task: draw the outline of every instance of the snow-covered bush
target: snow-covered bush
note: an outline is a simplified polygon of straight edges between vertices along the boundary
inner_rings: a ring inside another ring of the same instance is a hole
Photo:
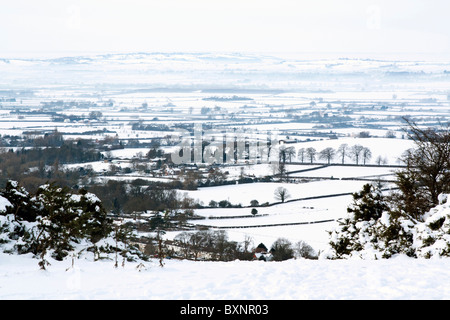
[[[366,259],[372,259],[389,258],[398,254],[403,254],[411,257],[426,258],[446,257],[450,256],[450,203],[448,203],[449,195],[442,193],[439,197],[440,204],[426,213],[421,220],[417,220],[385,207],[379,218],[364,219],[362,213],[369,199],[374,199],[373,192],[365,187],[361,194],[354,194],[354,202],[349,208],[349,214],[335,229],[330,232],[330,248],[321,253],[320,258],[337,259],[359,258]],[[372,203],[372,207],[377,207],[376,203]]]
[[[322,255],[331,258],[349,258],[355,256],[363,258],[370,257],[379,258],[378,245],[379,239],[378,222],[387,208],[380,190],[371,184],[366,184],[361,192],[353,194],[353,203],[347,208],[348,216],[339,222],[339,226],[334,230],[330,232],[330,250],[322,253]]]
[[[130,260],[132,255],[138,255],[139,251],[132,246],[129,240],[129,235],[124,227],[114,228],[112,221],[107,215],[106,211],[98,197],[84,190],[77,194],[73,194],[66,188],[62,188],[52,184],[39,187],[35,195],[30,194],[16,182],[10,180],[0,197],[0,249],[6,252],[19,254],[30,253],[41,259],[40,266],[45,269],[47,256],[57,260],[63,260],[67,255],[92,254],[94,260],[100,259],[102,255],[115,254],[118,250],[124,258]]]
[[[424,217],[424,222],[417,224],[414,236],[414,244],[416,251],[418,257],[431,258],[446,256],[450,256],[450,205],[449,201],[450,195],[446,194],[441,194],[439,197],[439,205],[429,211]]]
[[[417,221],[402,216],[394,215],[390,211],[386,211],[378,221],[374,230],[376,237],[378,240],[375,247],[378,253],[377,258],[389,258],[397,254],[404,254],[411,257],[415,257],[415,253],[412,246],[414,227]]]

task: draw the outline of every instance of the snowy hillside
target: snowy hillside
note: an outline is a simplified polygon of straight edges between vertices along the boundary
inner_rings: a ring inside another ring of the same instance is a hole
[[[160,268],[157,259],[139,265],[139,262],[127,262],[123,267],[115,268],[112,260],[93,262],[86,259],[75,260],[73,266],[70,258],[60,262],[50,259],[50,266],[44,271],[37,266],[37,260],[28,255],[10,255],[0,252],[0,299],[164,299],[183,300],[198,299],[203,300],[236,299],[286,300],[293,299],[450,299],[450,287],[449,259],[415,259],[404,256],[397,256],[390,259],[374,260],[351,259],[347,260],[306,260],[302,259],[279,262],[245,261],[221,262],[197,262],[182,260],[165,260],[165,266]],[[450,217],[450,205],[446,203],[438,206],[430,211],[430,217]]]
[[[450,287],[449,259],[430,260],[399,257],[387,260],[370,261],[364,260],[290,260],[282,262],[200,262],[167,260],[164,268],[159,267],[157,261],[145,264],[146,269],[136,270],[137,263],[127,263],[124,268],[113,269],[113,261],[91,262],[81,260],[75,262],[74,268],[65,271],[71,265],[70,261],[53,262],[46,272],[38,269],[35,259],[28,256],[15,256],[0,254],[0,299],[196,299],[206,300],[229,299],[260,299],[264,300],[279,299],[450,299]]]

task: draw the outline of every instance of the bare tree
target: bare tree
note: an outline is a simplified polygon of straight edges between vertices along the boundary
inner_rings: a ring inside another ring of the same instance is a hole
[[[293,248],[294,252],[294,256],[297,258],[316,259],[317,259],[317,255],[313,248],[308,244],[304,241],[301,240],[294,244]]]
[[[285,147],[283,144],[279,149],[279,161],[285,163],[286,163],[286,160],[289,160],[290,163],[295,155],[295,148],[293,147]]]
[[[423,213],[439,203],[438,197],[442,193],[450,192],[450,124],[440,126],[440,128],[432,129],[423,129],[413,122],[405,119],[409,127],[407,133],[410,139],[415,142],[416,148],[407,150],[403,155],[401,159],[406,165],[405,169],[397,173],[397,184],[401,193],[397,195],[397,204],[408,214],[416,218],[420,218]]]
[[[193,233],[189,239],[190,249],[195,261],[198,259],[207,242],[207,231],[198,231],[200,232]]]
[[[394,130],[388,130],[385,135],[386,138],[396,138],[396,134]]]
[[[283,187],[278,187],[274,192],[275,199],[279,200],[283,203],[284,203],[286,199],[290,197],[290,195],[287,189]]]
[[[287,161],[288,157],[290,162],[293,154],[295,157],[295,149],[292,147],[286,148],[283,144],[279,149],[279,160],[277,164],[277,173],[280,177],[280,181],[283,181],[285,177],[286,173],[286,159]]]
[[[311,147],[306,149],[306,152],[310,160],[310,164],[311,162],[312,164],[315,159],[316,155],[317,152],[315,148]]]
[[[319,159],[324,160],[326,160],[329,165],[331,161],[334,157],[336,153],[336,152],[333,148],[329,147],[324,149],[319,153]]]
[[[293,157],[295,157],[296,151],[295,153],[295,148],[293,147],[290,147],[286,148],[286,155],[289,160],[289,162],[291,162]]]
[[[388,160],[387,162],[387,159],[382,157],[383,156],[378,156],[375,161],[377,165],[383,165],[387,164]]]
[[[271,250],[273,257],[274,261],[281,261],[290,259],[294,257],[294,251],[292,247],[292,244],[288,239],[284,238],[278,238],[272,245]]]
[[[243,249],[244,253],[247,253],[251,251],[250,248],[252,247],[253,243],[253,238],[250,236],[245,234],[244,239],[242,246],[243,244]]]
[[[298,151],[298,157],[302,164],[303,162],[304,164],[304,159],[306,151],[305,148],[300,148]]]
[[[181,253],[182,253],[184,258],[186,259],[189,258],[189,257],[191,253],[191,247],[190,243],[191,239],[191,234],[187,232],[183,232],[179,234],[174,238],[174,239],[178,245],[181,249]]]
[[[359,164],[359,159],[360,161],[362,150],[363,152],[364,147],[358,144],[353,146],[350,149],[350,155],[353,160],[354,160],[357,165]]]
[[[219,168],[211,168],[209,171],[207,179],[210,182],[213,184],[218,185],[222,183],[226,178],[226,174],[222,172]],[[240,168],[243,169],[243,167]],[[242,174],[241,175],[242,177]]]
[[[337,150],[337,154],[341,157],[342,161],[342,165],[343,164],[345,163],[345,159],[347,156],[347,155],[349,148],[348,144],[344,143],[339,146]]]
[[[364,166],[368,160],[369,161],[372,157],[372,153],[370,149],[366,147],[364,147],[362,151],[363,162]]]
[[[284,181],[287,176],[287,171],[285,163],[281,162],[275,162],[271,163],[272,172],[280,178],[280,182]]]

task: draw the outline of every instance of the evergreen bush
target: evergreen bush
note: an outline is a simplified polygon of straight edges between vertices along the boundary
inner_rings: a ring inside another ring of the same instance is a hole
[[[31,253],[42,260],[38,263],[43,269],[48,263],[48,257],[58,260],[63,260],[71,253],[90,252],[94,253],[94,260],[99,260],[101,253],[108,254],[121,250],[123,255],[129,260],[134,256],[143,257],[135,247],[127,245],[130,236],[125,225],[120,230],[122,235],[128,234],[120,239],[120,246],[128,250],[119,249],[114,237],[112,220],[108,217],[102,203],[97,196],[82,189],[77,195],[73,193],[67,188],[58,186],[54,184],[48,184],[40,186],[34,195],[29,193],[15,181],[8,181],[5,190],[0,192],[0,241],[3,251],[20,254]]]

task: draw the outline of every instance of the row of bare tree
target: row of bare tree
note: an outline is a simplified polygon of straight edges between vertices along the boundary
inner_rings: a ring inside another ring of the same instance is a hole
[[[279,151],[279,158],[280,162],[286,163],[286,161],[292,162],[296,155],[297,155],[299,161],[303,163],[308,162],[312,163],[318,159],[323,160],[330,164],[332,160],[339,156],[342,164],[345,164],[345,159],[350,158],[357,164],[361,163],[365,165],[372,157],[372,153],[370,149],[358,144],[350,146],[346,143],[342,144],[336,149],[328,147],[318,152],[314,147],[304,148],[300,148],[297,153],[294,147],[281,147]],[[381,158],[376,160],[378,164],[383,164],[387,162]]]

